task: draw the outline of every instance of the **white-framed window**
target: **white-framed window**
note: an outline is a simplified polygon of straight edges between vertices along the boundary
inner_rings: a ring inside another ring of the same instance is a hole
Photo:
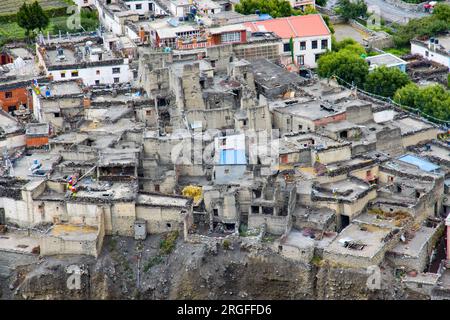
[[[298,55],[300,56],[297,56],[297,61],[299,65],[303,65],[305,64],[304,57],[306,56],[302,55]]]
[[[241,33],[239,32],[229,32],[227,33],[223,33],[221,36],[221,42],[224,43],[240,42],[241,40]]]

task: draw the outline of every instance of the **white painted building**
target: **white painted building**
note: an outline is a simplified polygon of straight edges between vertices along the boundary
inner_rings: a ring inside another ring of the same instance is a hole
[[[443,65],[450,68],[450,36],[431,38],[427,41],[411,40],[411,54],[417,54],[427,59]]]
[[[96,85],[125,83],[130,82],[133,78],[133,74],[130,68],[129,59],[121,54],[106,50],[102,47],[94,47],[86,48],[87,44],[82,43],[59,46],[43,46],[37,45],[37,55],[39,60],[39,64],[45,71],[47,76],[51,76],[54,81],[60,81],[76,79],[82,79],[84,84],[88,86]]]
[[[317,61],[321,55],[331,49],[331,33],[321,15],[319,14],[310,14],[312,15],[294,16],[284,18],[280,18],[254,22],[248,22],[244,24],[251,33],[260,32],[273,32],[278,36],[284,40],[281,46],[281,63],[286,64],[292,63],[292,55],[296,66],[303,67],[313,68],[317,67]],[[290,41],[292,37],[293,46],[293,53],[291,49]]]

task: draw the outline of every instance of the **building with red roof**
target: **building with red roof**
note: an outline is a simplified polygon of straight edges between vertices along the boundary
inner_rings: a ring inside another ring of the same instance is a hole
[[[314,68],[318,66],[316,62],[321,54],[331,49],[331,33],[325,22],[320,14],[309,14],[311,15],[284,17],[262,21],[248,22],[244,24],[249,32],[273,32],[284,40],[280,52],[282,52],[281,61],[284,65],[292,62],[292,55],[290,41],[291,37],[293,40],[293,51],[294,63],[301,67],[305,67]]]

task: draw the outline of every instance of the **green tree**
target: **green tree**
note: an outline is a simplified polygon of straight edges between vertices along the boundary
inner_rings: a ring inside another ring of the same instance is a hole
[[[413,108],[418,109],[424,113],[423,115],[433,121],[437,121],[431,117],[432,117],[446,121],[450,121],[450,91],[445,89],[442,85],[431,85],[424,88],[420,88],[415,84],[411,83],[397,90],[394,96],[394,100],[398,103],[404,106],[408,106]]]
[[[37,29],[41,31],[46,28],[49,24],[49,19],[47,15],[37,1],[33,2],[35,3],[29,4],[23,3],[18,12],[16,16],[18,25],[22,28],[25,29],[25,33],[28,38],[33,31]]]
[[[290,16],[296,13],[287,0],[243,0],[236,4],[235,9],[237,12],[248,15],[249,14],[254,14],[257,9],[262,13],[268,14],[274,18]]]
[[[379,95],[386,97],[393,97],[396,91],[400,88],[408,84],[410,81],[407,75],[398,68],[388,68],[384,66],[381,66],[370,72],[366,79],[365,85],[364,86],[366,91]]]
[[[366,61],[356,54],[346,50],[342,50],[338,52],[331,52],[321,56],[318,61],[318,68],[317,70],[320,77],[330,77],[335,75],[347,82],[362,87],[368,74],[369,67]]]
[[[409,46],[410,40],[416,37],[429,37],[444,33],[450,30],[450,5],[442,3],[436,5],[431,16],[418,19],[412,19],[405,25],[396,25],[397,32],[393,36],[395,45],[398,47],[402,47]]]
[[[336,12],[342,16],[345,20],[354,19],[360,17],[366,17],[367,15],[367,6],[364,0],[356,0],[356,2],[348,0],[338,0]]]
[[[323,7],[325,7],[327,3],[327,0],[318,0],[314,3],[316,3],[316,5]]]
[[[31,10],[32,16],[36,17],[36,24],[34,29],[38,29],[40,31],[48,27],[50,20],[48,16],[37,1],[35,1],[31,6]]]
[[[433,14],[432,14],[436,19],[441,20],[445,22],[450,23],[450,5],[442,3],[437,3],[439,4],[436,4],[433,10]]]

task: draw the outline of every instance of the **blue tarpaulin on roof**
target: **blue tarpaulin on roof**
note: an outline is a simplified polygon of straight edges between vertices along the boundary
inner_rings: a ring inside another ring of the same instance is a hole
[[[260,14],[258,20],[262,21],[267,20],[269,20],[273,18],[268,14]]]
[[[433,163],[421,158],[411,155],[405,155],[398,158],[401,161],[414,165],[418,167],[423,171],[432,172],[437,170],[440,169],[440,166],[436,165]]]
[[[230,149],[224,149],[226,150],[221,150],[220,155],[219,164],[224,165],[245,164],[246,164],[246,160],[245,153],[243,150]]]

